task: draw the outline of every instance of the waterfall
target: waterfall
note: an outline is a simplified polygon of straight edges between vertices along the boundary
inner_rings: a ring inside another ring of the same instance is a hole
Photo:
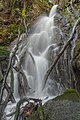
[[[32,55],[34,60],[34,64],[33,62],[30,57],[31,56],[26,55],[26,57],[23,69],[24,69],[25,73],[26,74],[28,79],[28,83],[32,90],[33,91],[34,91],[32,95],[28,94],[32,97],[42,98],[45,97],[49,97],[49,92],[47,91],[50,91],[52,95],[57,95],[56,93],[60,92],[59,91],[58,86],[56,82],[56,81],[50,79],[50,77],[46,86],[43,91],[44,81],[44,77],[48,69],[50,62],[51,61],[47,58],[52,54],[48,52],[50,51],[48,50],[52,49],[51,52],[55,51],[54,52],[54,56],[56,56],[56,53],[58,49],[56,48],[58,48],[57,44],[53,42],[54,32],[54,30],[55,28],[59,30],[59,32],[60,32],[59,28],[56,26],[54,26],[54,17],[56,13],[56,8],[57,10],[58,5],[54,5],[56,6],[52,7],[51,11],[49,15],[49,18],[48,16],[44,16],[40,18],[34,26],[34,29],[32,33],[29,37],[28,40],[29,41],[28,46],[28,52],[29,50]],[[52,89],[50,84],[54,84],[56,87],[56,88],[53,93],[53,89]]]
[[[58,54],[62,46],[60,46],[60,44],[61,42],[65,43],[62,40],[63,33],[62,32],[58,27],[54,25],[54,18],[56,14],[56,12],[58,5],[54,5],[56,6],[53,6],[49,15],[50,16],[42,16],[33,26],[31,31],[32,31],[31,33],[27,39],[28,44],[27,45],[27,51],[26,48],[26,42],[23,41],[21,47],[20,45],[21,52],[20,50],[17,54],[18,57],[20,57],[21,53],[25,51],[26,51],[25,58],[24,56],[24,61],[22,64],[22,70],[24,71],[25,75],[27,78],[28,83],[30,87],[30,90],[26,91],[26,96],[29,97],[39,98],[43,100],[44,99],[47,97],[50,99],[51,98],[53,98],[58,95],[62,93],[64,88],[65,88],[65,85],[62,83],[68,84],[66,82],[68,80],[69,76],[68,77],[67,72],[68,68],[65,66],[67,66],[66,57],[66,52],[65,52],[60,60],[54,69],[51,74],[48,78],[46,85],[44,86],[44,81],[44,77],[49,67],[54,61],[55,58]],[[15,81],[14,82],[14,95],[17,102],[20,99],[18,91],[18,86],[17,73],[14,72]],[[9,112],[13,106],[16,106],[10,103],[7,107],[6,110],[8,114]],[[61,41],[59,41],[58,38],[59,38]],[[57,39],[57,35],[58,37]],[[63,79],[63,83],[62,82]],[[43,89],[43,85],[44,87]],[[64,81],[65,80],[65,83]]]

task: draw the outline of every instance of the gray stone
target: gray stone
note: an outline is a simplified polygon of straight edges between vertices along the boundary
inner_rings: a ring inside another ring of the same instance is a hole
[[[64,101],[49,101],[47,105],[46,106],[45,104],[46,108],[44,111],[45,116],[45,120],[80,120],[80,103],[78,102],[74,102],[66,100],[62,100]]]
[[[80,120],[80,101],[79,96],[75,93],[67,93],[69,94],[64,94],[60,96],[59,96],[56,98],[52,100],[49,100],[44,106],[44,112],[45,120]]]

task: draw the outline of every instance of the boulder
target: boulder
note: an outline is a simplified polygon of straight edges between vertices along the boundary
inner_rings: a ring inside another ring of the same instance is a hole
[[[79,94],[76,90],[72,89],[66,89],[64,93],[64,94],[61,95],[56,97],[57,98],[55,98],[51,100],[50,100],[43,105],[44,118],[41,118],[41,113],[38,111],[37,111],[31,115],[28,119],[29,120],[44,120],[42,119],[47,120],[80,120],[80,92]]]
[[[44,106],[44,112],[45,120],[80,120],[80,97],[78,93],[79,92],[77,92],[74,90],[70,90],[64,93],[64,94],[59,96],[54,99],[48,101]]]

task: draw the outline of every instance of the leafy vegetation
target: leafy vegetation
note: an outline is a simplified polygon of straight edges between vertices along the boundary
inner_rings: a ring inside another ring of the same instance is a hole
[[[36,17],[42,13],[47,12],[50,10],[51,6],[47,0],[29,0],[31,1],[27,0],[28,1],[24,0],[25,1],[19,0],[6,0],[8,1],[4,0],[5,1],[1,0],[0,5],[1,6],[0,13],[1,17],[0,18],[1,27],[0,25],[0,44],[4,44],[2,45],[8,44],[13,40],[15,39],[13,38],[16,38],[18,30],[19,25],[22,31],[24,30],[23,26],[24,26],[23,20],[25,17],[25,20],[28,28],[29,26],[34,19],[36,19]]]
[[[9,52],[6,47],[2,46],[0,46],[0,56],[6,56],[10,53]]]

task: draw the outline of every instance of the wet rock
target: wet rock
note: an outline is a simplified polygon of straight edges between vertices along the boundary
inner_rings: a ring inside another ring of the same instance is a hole
[[[49,104],[52,105],[47,107],[49,108],[45,111],[46,113],[45,120],[80,120],[80,106],[79,102],[75,102],[75,103],[71,101],[65,100],[63,101],[56,101],[50,102],[49,100]]]
[[[77,38],[75,49],[74,47],[74,52],[72,62],[73,71],[75,76],[75,85],[76,89],[80,92],[80,37],[78,40]]]
[[[46,103],[45,104],[43,107],[44,112],[44,120],[76,120],[80,120],[80,93],[79,93],[73,89],[67,89],[62,95],[58,96],[55,98],[51,100],[50,100]],[[43,120],[43,119],[41,119],[40,115],[38,111],[37,111],[31,115],[28,119],[28,120]]]
[[[44,112],[45,120],[80,120],[80,98],[76,92],[72,92],[74,93],[67,93],[57,97],[54,99],[47,102],[44,106]]]
[[[39,113],[37,112],[35,112],[35,113],[31,115],[28,119],[29,120],[41,120],[40,117]]]
[[[54,25],[59,27],[59,30],[60,28],[63,34],[63,39],[66,40],[69,38],[70,34],[70,23],[67,18],[68,17],[66,17],[63,15],[58,13],[58,14],[55,15],[54,20]]]
[[[54,17],[54,25],[53,32],[54,38],[53,36],[52,41],[53,45],[55,44],[56,46],[50,46],[49,51],[48,49],[49,55],[48,53],[48,58],[50,61],[50,66],[53,62],[54,64],[55,59],[52,58],[56,58],[58,55],[60,51],[63,47],[63,46],[68,39],[69,39],[70,35],[71,28],[70,27],[70,23],[68,19],[66,18],[68,17],[66,17],[60,13],[57,13]],[[50,75],[50,79],[54,80],[62,86],[62,89],[67,88],[71,87],[70,86],[70,78],[71,80],[70,76],[70,72],[69,69],[71,57],[71,46],[69,46],[67,50],[66,50],[61,58],[57,64],[52,71]]]

